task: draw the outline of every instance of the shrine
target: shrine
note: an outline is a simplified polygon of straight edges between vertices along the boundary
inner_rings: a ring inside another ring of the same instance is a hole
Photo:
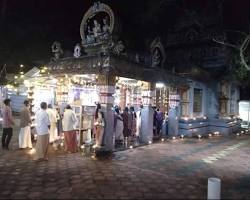
[[[121,38],[116,17],[112,10],[106,3],[95,2],[84,15],[80,24],[80,32],[81,42],[76,43],[71,57],[64,57],[61,43],[55,40],[51,49],[54,55],[50,62],[40,70],[40,77],[35,76],[26,83],[29,95],[34,104],[33,109],[34,113],[40,102],[45,101],[51,104],[57,105],[62,113],[66,105],[70,104],[76,113],[78,120],[77,128],[80,134],[79,146],[89,143],[93,140],[93,120],[97,102],[101,104],[101,109],[104,114],[105,122],[103,142],[102,148],[111,152],[115,149],[114,120],[114,108],[119,107],[121,111],[131,106],[140,118],[139,124],[140,130],[138,134],[140,143],[147,144],[152,143],[155,133],[154,116],[157,109],[164,114],[164,122],[161,132],[163,136],[183,136],[192,137],[200,134],[204,135],[216,132],[227,135],[238,130],[240,125],[237,119],[238,111],[239,90],[237,84],[229,80],[217,81],[205,69],[211,67],[212,59],[215,65],[225,64],[225,51],[209,41],[211,35],[218,37],[224,34],[219,31],[211,32],[206,26],[202,27],[190,18],[182,19],[170,30],[166,38],[157,36],[151,42],[145,55],[130,52]],[[205,46],[199,45],[191,50],[189,46],[201,41],[206,41]]]

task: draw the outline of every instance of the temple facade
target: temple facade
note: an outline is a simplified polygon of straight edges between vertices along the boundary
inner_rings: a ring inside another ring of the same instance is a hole
[[[25,86],[29,92],[28,97],[34,102],[34,110],[41,100],[57,105],[62,108],[68,103],[72,105],[79,117],[79,130],[85,132],[82,136],[82,140],[89,138],[89,130],[93,125],[92,117],[97,102],[101,103],[106,121],[105,125],[104,144],[106,149],[114,150],[114,114],[113,107],[117,106],[123,109],[128,106],[132,106],[141,113],[141,126],[140,139],[142,143],[149,143],[153,141],[153,122],[154,112],[153,107],[159,108],[165,115],[165,124],[163,135],[174,136],[186,136],[190,137],[212,133],[230,134],[239,130],[240,126],[237,118],[238,114],[239,88],[235,82],[213,76],[228,67],[227,50],[212,41],[213,37],[220,38],[225,37],[220,28],[219,12],[212,16],[210,20],[205,19],[205,13],[190,13],[186,16],[179,16],[176,20],[176,24],[169,30],[165,37],[157,36],[152,40],[147,50],[143,53],[133,52],[126,48],[126,44],[120,38],[117,30],[118,20],[110,6],[96,1],[85,13],[80,24],[80,30],[81,42],[76,43],[71,57],[64,57],[60,42],[56,41],[52,46],[53,59],[40,71],[40,77],[35,76],[29,79]]]

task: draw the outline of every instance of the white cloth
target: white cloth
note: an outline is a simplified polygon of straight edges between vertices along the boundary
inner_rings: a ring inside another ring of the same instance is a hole
[[[56,125],[57,121],[57,114],[56,110],[52,109],[53,108],[48,108],[47,111],[49,118],[50,123],[50,127],[49,134],[50,134],[49,141],[50,143],[55,141],[56,139],[57,141],[58,136],[57,123]]]
[[[123,130],[124,126],[123,125],[123,121],[118,119],[116,124],[115,135],[115,139],[118,140],[124,140]]]
[[[70,109],[66,109],[64,113],[62,123],[63,127],[63,131],[71,131],[76,129],[75,126],[75,125],[77,121],[76,115],[75,115],[74,111]]]
[[[141,110],[140,110],[136,112],[136,134],[135,132],[136,136],[140,136],[141,130]]]
[[[26,127],[20,129],[19,138],[19,148],[32,148],[31,134],[31,130],[30,126],[26,126]]]
[[[48,127],[50,124],[48,113],[47,114],[46,110],[40,109],[42,110],[38,110],[36,114],[36,130],[38,135],[44,135],[49,133],[49,129]]]
[[[56,123],[57,121],[57,115],[56,111],[51,108],[49,108],[45,111],[47,111],[49,117],[50,123]]]
[[[51,123],[51,125],[49,131],[50,136],[49,137],[49,142],[51,143],[57,140],[58,138],[58,132],[56,123]]]

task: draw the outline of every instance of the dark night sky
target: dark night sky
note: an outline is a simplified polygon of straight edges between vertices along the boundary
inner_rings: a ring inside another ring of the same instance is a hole
[[[33,65],[39,65],[40,63],[48,61],[51,56],[51,44],[56,40],[60,41],[64,50],[66,49],[72,52],[75,44],[81,41],[79,29],[82,18],[87,9],[92,5],[94,1],[88,0],[73,0],[75,1],[62,0],[0,0],[0,65],[6,63],[10,66],[16,66],[20,64]],[[208,6],[210,0],[191,0],[187,1],[183,0],[104,0],[100,2],[106,3],[111,6],[116,15],[120,18],[123,27],[121,37],[129,48],[134,49],[143,50],[147,41],[150,40],[160,33],[164,36],[166,30],[174,24],[174,15],[183,13],[173,13],[172,4],[184,5],[186,1],[190,7]],[[250,5],[250,1],[246,0],[225,0],[224,13],[224,21],[225,27],[230,28],[239,29],[244,28],[245,23],[249,16]]]

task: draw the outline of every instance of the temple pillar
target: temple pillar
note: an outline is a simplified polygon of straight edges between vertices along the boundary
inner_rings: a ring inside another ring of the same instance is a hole
[[[142,93],[142,99],[143,107],[141,110],[141,129],[140,142],[144,143],[148,143],[153,140],[153,121],[154,111],[152,107],[155,103],[155,93],[156,95],[155,89],[155,85],[154,83],[150,83],[146,86],[148,87],[144,87]]]
[[[100,103],[102,108],[101,110],[103,111],[105,120],[105,128],[103,137],[103,141],[104,147],[106,151],[113,151],[114,147],[113,136],[114,138],[114,133],[113,129],[114,125],[114,112],[110,109],[112,108],[114,103],[114,99],[113,95],[115,92],[115,86],[116,78],[114,75],[106,74],[104,75],[99,75],[98,78],[98,83],[99,93]]]
[[[179,132],[178,130],[179,128],[179,109],[180,97],[177,93],[177,91],[169,95],[169,104],[168,121],[168,135],[173,136],[177,136]]]

